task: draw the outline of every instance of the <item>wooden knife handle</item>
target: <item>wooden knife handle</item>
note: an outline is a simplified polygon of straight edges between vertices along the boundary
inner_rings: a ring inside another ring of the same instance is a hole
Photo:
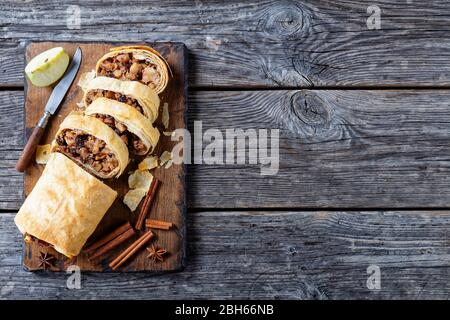
[[[44,128],[37,126],[36,126],[33,131],[27,142],[23,151],[16,165],[16,170],[20,172],[24,172],[32,158],[34,157],[37,146],[39,143],[42,137],[44,132]]]

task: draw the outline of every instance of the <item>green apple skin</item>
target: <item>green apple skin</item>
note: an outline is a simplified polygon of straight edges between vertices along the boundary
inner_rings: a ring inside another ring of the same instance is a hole
[[[38,55],[32,59],[25,69],[25,73],[32,84],[38,87],[44,87],[49,86],[54,83],[61,78],[64,74],[69,64],[70,59],[68,54],[66,52],[62,47],[58,47],[46,51]]]

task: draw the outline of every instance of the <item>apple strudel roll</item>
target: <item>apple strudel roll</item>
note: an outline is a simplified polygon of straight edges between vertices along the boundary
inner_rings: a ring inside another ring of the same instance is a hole
[[[130,153],[137,155],[144,155],[154,150],[159,139],[160,135],[159,131],[153,127],[151,121],[140,113],[139,111],[130,105],[106,98],[98,98],[90,104],[88,108],[85,110],[85,114],[101,120],[117,133],[125,144],[128,146]]]
[[[119,177],[123,172],[128,164],[129,158],[128,148],[121,138],[116,134],[117,133],[102,121],[93,117],[76,113],[72,113],[67,116],[60,126],[52,145],[51,152],[59,152],[64,154],[76,162],[88,171],[100,178],[108,178]]]
[[[59,252],[69,257],[77,256],[89,237],[94,231],[109,208],[117,197],[118,193],[84,170],[71,160],[61,153],[52,153],[48,162],[41,176],[23,204],[15,218],[15,223],[21,232],[51,245]]]
[[[163,92],[167,85],[169,78],[170,69],[167,62],[159,52],[148,46],[123,46],[121,47],[112,48],[110,52],[106,54],[97,62],[96,69],[96,75],[109,77],[124,80],[138,81],[154,89],[157,94]]]
[[[142,114],[148,118],[153,123],[158,116],[158,112],[160,104],[160,100],[155,91],[148,86],[136,81],[124,81],[113,78],[104,77],[100,76],[89,81],[83,97],[84,106],[88,107],[95,99],[102,97],[118,101],[129,105],[137,109]]]

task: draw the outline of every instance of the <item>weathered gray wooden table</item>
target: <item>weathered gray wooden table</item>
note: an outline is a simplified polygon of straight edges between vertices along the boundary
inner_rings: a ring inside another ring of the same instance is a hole
[[[373,1],[273,1],[239,3],[232,1],[85,1],[75,2],[15,0],[0,2],[0,298],[244,298],[332,299],[343,298],[450,298],[450,123],[450,3],[446,1],[376,1],[381,13],[377,30],[377,8],[370,7]],[[81,290],[66,289],[66,274],[28,273],[21,268],[21,240],[12,220],[22,201],[22,177],[13,168],[23,145],[23,54],[25,42],[30,40],[81,41],[182,41],[190,49],[189,121],[202,120],[205,128],[280,128],[280,170],[276,176],[261,176],[258,165],[220,166],[190,165],[188,184],[189,217],[188,234],[189,245],[187,267],[184,272],[153,276],[146,274],[83,274]],[[367,289],[368,266],[379,266],[381,273],[381,289]],[[75,19],[79,9],[81,20]]]

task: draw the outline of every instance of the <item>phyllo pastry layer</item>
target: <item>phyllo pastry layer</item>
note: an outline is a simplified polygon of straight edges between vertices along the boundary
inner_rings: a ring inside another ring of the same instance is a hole
[[[88,107],[95,99],[104,97],[105,98],[116,100],[120,102],[125,103],[137,109],[142,114],[148,118],[153,123],[158,116],[158,112],[160,104],[160,100],[155,91],[148,86],[136,81],[123,81],[113,78],[104,77],[100,76],[90,81],[89,82],[85,92],[83,100],[86,107]]]
[[[41,176],[31,192],[26,199],[15,218],[15,222],[21,232],[29,235],[51,245],[59,252],[69,257],[78,255],[88,238],[93,232],[117,196],[116,192],[88,173],[64,155],[59,153],[52,153],[48,162]]]
[[[112,48],[110,52],[106,54],[97,62],[96,69],[96,75],[110,77],[122,80],[138,81],[146,85],[155,90],[158,94],[164,91],[168,82],[170,70],[166,61],[161,54],[152,48],[145,46],[125,46]]]
[[[116,133],[113,129],[100,120],[90,116],[73,113],[66,117],[60,126],[52,145],[52,151],[63,153],[83,167],[89,172],[101,178],[108,178],[117,177],[121,175],[127,166],[129,158],[128,148],[121,138]]]
[[[158,130],[152,126],[151,121],[140,113],[139,111],[130,105],[106,98],[99,98],[94,100],[85,111],[85,114],[95,117],[102,121],[116,132],[127,146],[132,154],[140,155],[144,155],[153,150],[158,142],[160,134]]]

